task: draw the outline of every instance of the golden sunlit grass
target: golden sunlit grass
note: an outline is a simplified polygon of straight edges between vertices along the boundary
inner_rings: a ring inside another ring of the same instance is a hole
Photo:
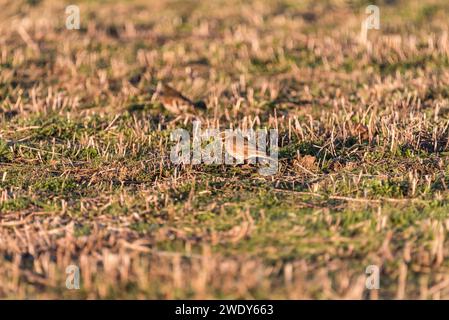
[[[65,4],[58,1],[0,1],[0,233],[0,298],[321,298],[433,298],[449,298],[449,261],[448,257],[449,201],[449,73],[448,4],[444,1],[380,1],[381,29],[369,31],[367,43],[359,38],[366,5],[365,1],[167,1],[80,1],[81,30],[65,29]],[[205,101],[208,110],[197,115],[204,127],[279,129],[279,172],[265,178],[252,165],[175,165],[170,162],[170,132],[178,127],[192,130],[192,115],[174,115],[152,98],[158,81],[165,81],[194,101]],[[65,269],[73,263],[81,270],[81,290],[67,290]],[[366,266],[379,265],[381,290],[365,289]]]

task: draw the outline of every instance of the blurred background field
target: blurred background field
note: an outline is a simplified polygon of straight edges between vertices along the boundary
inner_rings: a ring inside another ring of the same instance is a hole
[[[208,1],[0,1],[0,298],[73,299],[119,298],[158,299],[194,298],[381,299],[406,298],[436,299],[449,297],[449,203],[449,38],[449,1],[292,1],[288,0]],[[198,115],[204,127],[279,128],[280,171],[274,176],[262,177],[254,166],[196,165],[176,166],[169,162],[171,129],[192,127],[192,117],[171,115],[159,102],[151,100],[158,81],[165,81],[194,100],[205,100],[208,112]],[[380,7],[380,30],[369,30],[367,42],[360,39],[360,27],[369,3]],[[67,30],[65,8],[72,3],[80,7],[81,30]],[[81,289],[67,290],[65,268],[73,263],[81,270]],[[366,266],[380,267],[380,290],[366,290]]]

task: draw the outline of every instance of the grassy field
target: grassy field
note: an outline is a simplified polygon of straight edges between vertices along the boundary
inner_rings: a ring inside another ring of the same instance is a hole
[[[128,1],[0,1],[0,298],[89,298],[162,298],[378,299],[411,298],[430,299],[449,298],[449,3],[445,1],[372,1],[380,7],[380,30],[369,30],[367,42],[359,37],[367,1],[228,0]],[[193,100],[205,100],[208,111],[197,116],[205,126],[279,129],[279,171],[273,176],[261,176],[253,165],[175,165],[170,162],[170,132],[178,127],[191,130],[193,117],[173,115],[152,98],[158,81],[165,81]],[[70,4],[80,5],[81,30],[65,29],[65,7]],[[66,289],[66,267],[73,264],[81,269],[81,289]],[[380,290],[367,290],[365,269],[371,264],[380,267]]]

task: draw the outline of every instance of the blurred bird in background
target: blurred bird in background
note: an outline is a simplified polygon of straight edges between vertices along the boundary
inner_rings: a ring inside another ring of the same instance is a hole
[[[207,106],[203,101],[193,102],[178,91],[170,86],[162,82],[159,82],[155,93],[153,97],[153,100],[159,101],[169,112],[175,115],[188,114],[195,114],[199,111],[204,113],[207,109]]]

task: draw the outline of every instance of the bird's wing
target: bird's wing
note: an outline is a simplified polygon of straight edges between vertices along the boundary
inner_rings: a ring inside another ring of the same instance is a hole
[[[182,93],[171,87],[165,84],[162,84],[162,89],[161,91],[163,95],[171,98],[175,100],[179,103],[180,102],[182,102],[193,105],[193,102],[182,94]]]

